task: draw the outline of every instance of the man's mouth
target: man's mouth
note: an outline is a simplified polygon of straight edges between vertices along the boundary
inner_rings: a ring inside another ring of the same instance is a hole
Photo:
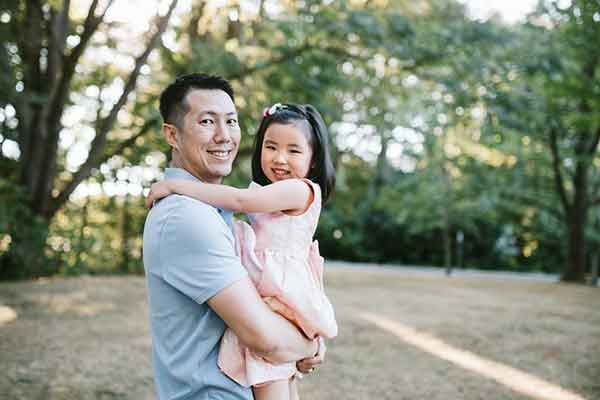
[[[233,150],[209,150],[208,153],[215,158],[223,160],[228,160],[232,151]]]

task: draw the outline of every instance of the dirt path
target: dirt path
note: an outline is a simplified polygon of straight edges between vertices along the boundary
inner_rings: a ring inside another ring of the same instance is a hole
[[[529,398],[477,373],[465,370],[449,362],[417,348],[361,318],[359,313],[370,312],[443,339],[448,344],[531,374],[577,393],[586,399],[600,399],[600,289],[552,283],[469,277],[448,279],[439,276],[390,274],[382,271],[339,267],[330,269],[327,275],[328,292],[336,308],[340,326],[340,337],[329,344],[327,363],[315,374],[301,383],[303,399],[484,399],[489,400]],[[84,277],[0,284],[0,304],[16,312],[16,320],[0,324],[0,399],[154,399],[153,391],[144,279],[140,277]]]

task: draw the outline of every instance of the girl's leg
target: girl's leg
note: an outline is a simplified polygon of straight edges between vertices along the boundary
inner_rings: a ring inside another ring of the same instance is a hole
[[[290,400],[290,388],[288,380],[277,380],[269,383],[258,386],[253,386],[254,400]]]
[[[289,386],[290,400],[299,400],[299,398],[296,379],[294,377],[289,380]]]

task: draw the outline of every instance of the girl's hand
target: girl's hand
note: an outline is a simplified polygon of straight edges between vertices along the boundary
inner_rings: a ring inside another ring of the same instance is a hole
[[[170,187],[166,181],[162,181],[160,182],[154,183],[151,187],[150,191],[145,201],[145,207],[150,208],[153,206],[154,202],[163,198],[173,193]]]
[[[320,337],[317,339],[319,342],[317,353],[314,357],[304,359],[297,362],[296,365],[297,369],[302,373],[307,374],[313,372],[317,366],[323,363],[325,357],[326,349],[324,338]]]

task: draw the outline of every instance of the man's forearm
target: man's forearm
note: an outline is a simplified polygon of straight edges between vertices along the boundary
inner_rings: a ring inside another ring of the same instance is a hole
[[[208,303],[234,332],[242,342],[258,355],[273,363],[291,362],[313,356],[318,351],[318,343],[305,338],[297,327],[280,315],[271,310],[260,297],[250,279],[246,277],[224,289],[216,295],[209,299]]]
[[[257,351],[255,352],[271,363],[277,363],[294,362],[305,358],[314,356],[318,350],[318,345],[317,341],[308,339],[299,331],[297,327],[287,320],[279,315],[275,313],[272,324],[273,325],[272,336],[272,345],[270,350],[266,351]]]

